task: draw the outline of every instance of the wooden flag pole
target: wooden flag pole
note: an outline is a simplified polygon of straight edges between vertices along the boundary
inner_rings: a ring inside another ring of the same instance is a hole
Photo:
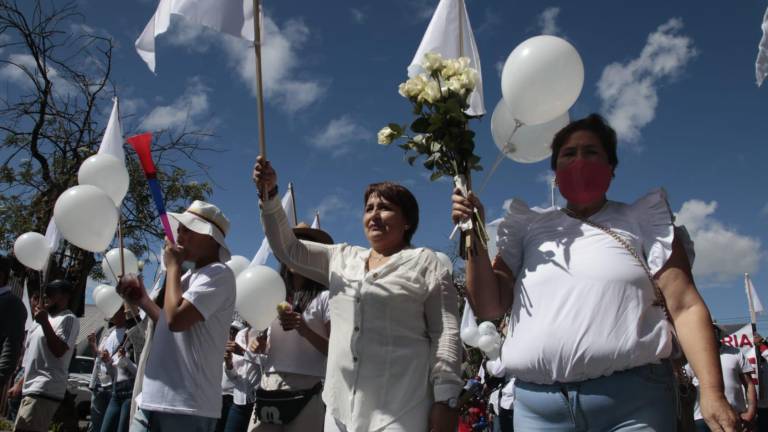
[[[292,213],[293,219],[293,223],[294,227],[298,224],[297,213],[295,195],[294,186],[292,182],[289,182],[288,187],[290,193],[292,204],[293,211]]]
[[[756,314],[754,308],[753,298],[752,295],[752,291],[750,288],[750,277],[748,273],[745,273],[745,289],[747,293],[749,310],[750,314],[751,323],[753,327],[753,331],[756,327]]]
[[[261,26],[260,19],[261,15],[260,10],[260,0],[253,0],[254,8],[253,12],[254,28],[254,42],[255,56],[256,76],[259,131],[259,152],[261,157],[265,159],[267,158],[265,138],[265,127],[264,112],[263,89],[262,68],[261,55]]]

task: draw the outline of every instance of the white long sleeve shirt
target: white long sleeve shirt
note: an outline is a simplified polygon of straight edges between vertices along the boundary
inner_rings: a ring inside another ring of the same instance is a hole
[[[463,383],[460,377],[461,347],[459,341],[457,296],[449,273],[432,251],[422,248],[407,248],[395,254],[383,266],[368,272],[365,264],[372,250],[345,244],[327,245],[297,240],[289,225],[279,200],[273,199],[262,203],[262,221],[266,235],[276,257],[298,273],[324,284],[329,288],[331,324],[327,370],[323,399],[331,415],[344,424],[349,432],[381,429],[399,418],[412,408],[429,400],[446,400],[459,394]]]

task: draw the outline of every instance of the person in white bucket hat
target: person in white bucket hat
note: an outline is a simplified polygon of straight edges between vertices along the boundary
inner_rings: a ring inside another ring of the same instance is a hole
[[[184,213],[168,213],[177,233],[175,246],[166,240],[163,258],[166,269],[165,287],[161,306],[151,300],[141,284],[127,279],[121,282],[118,290],[130,301],[139,305],[155,323],[155,332],[152,340],[144,374],[141,393],[138,397],[138,408],[129,428],[131,432],[151,431],[156,432],[171,431],[210,432],[215,429],[217,419],[221,414],[222,356],[224,352],[235,303],[235,275],[224,263],[231,257],[225,239],[230,223],[217,206],[201,201],[194,201]],[[182,266],[183,262],[191,262],[195,267],[183,273]]]
[[[230,228],[230,222],[219,208],[212,204],[199,200],[195,200],[184,213],[177,213],[169,212],[172,229],[177,233],[181,226],[196,233],[211,237],[219,246],[219,253],[218,258],[223,264],[231,258],[231,254],[225,241],[225,237]]]

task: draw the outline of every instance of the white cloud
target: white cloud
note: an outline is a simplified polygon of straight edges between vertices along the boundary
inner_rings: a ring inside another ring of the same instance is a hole
[[[207,51],[221,36],[215,31],[204,26],[189,21],[180,16],[172,13],[170,31],[165,33],[163,37],[167,43],[179,47],[183,47],[190,51],[199,53]]]
[[[308,215],[309,220],[313,220],[316,210],[320,215],[321,224],[328,221],[338,220],[340,218],[351,216],[353,211],[353,208],[350,203],[345,200],[340,196],[336,194],[332,194],[323,198],[317,205]]]
[[[364,141],[372,138],[372,133],[363,126],[357,123],[348,114],[332,120],[329,124],[310,139],[311,144],[318,149],[330,151],[332,156],[339,156],[349,151],[353,143],[357,141]]]
[[[320,99],[324,95],[326,88],[319,80],[297,77],[301,63],[299,51],[310,35],[310,31],[303,21],[294,19],[286,21],[281,29],[273,20],[265,16],[263,22],[264,26],[263,30],[262,67],[264,90],[266,100],[286,112],[293,113],[309,106]],[[222,37],[222,42],[230,65],[235,68],[240,79],[256,94],[255,70],[255,53],[252,46],[246,41],[230,37]]]
[[[143,129],[154,130],[163,130],[181,127],[201,121],[206,122],[205,117],[209,110],[209,103],[208,94],[211,90],[203,84],[199,79],[193,78],[190,82],[184,93],[171,104],[154,108],[147,116],[142,119],[141,126]]]
[[[676,224],[686,226],[694,243],[696,255],[693,268],[695,276],[704,280],[705,284],[709,282],[721,282],[726,280],[740,277],[745,273],[753,273],[757,271],[763,253],[761,243],[759,239],[740,234],[732,228],[726,226],[714,217],[718,204],[716,201],[706,202],[696,199],[685,201],[676,216]]]
[[[615,129],[621,139],[630,142],[637,142],[640,137],[640,130],[653,120],[658,103],[658,88],[664,78],[673,78],[681,73],[690,61],[697,53],[691,38],[680,33],[684,24],[680,18],[673,18],[657,28],[655,32],[650,34],[639,56],[624,64],[616,62],[606,66],[598,83],[598,94],[602,101],[602,111]]]
[[[366,15],[361,9],[355,8],[351,8],[350,11],[355,22],[361,24],[365,21],[366,17]]]
[[[548,35],[561,35],[561,30],[557,24],[557,18],[560,12],[560,7],[547,7],[538,17],[538,24],[540,28],[541,34]]]
[[[8,63],[0,68],[0,78],[16,84],[25,89],[31,89],[36,81],[42,86],[41,76],[38,72],[37,65],[33,56],[29,54],[10,54],[7,60]],[[48,65],[46,67],[48,79],[52,82],[52,90],[55,95],[64,96],[75,93],[76,89],[73,85],[64,78],[55,67]]]

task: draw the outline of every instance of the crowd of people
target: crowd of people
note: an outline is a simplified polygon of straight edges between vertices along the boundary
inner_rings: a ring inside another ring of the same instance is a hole
[[[302,225],[292,228],[278,198],[277,172],[268,160],[258,158],[253,173],[261,209],[261,222],[288,289],[277,319],[266,329],[251,328],[248,323],[235,318],[235,275],[227,265],[229,221],[215,205],[195,200],[185,212],[169,214],[178,228],[176,244],[166,241],[164,252],[165,278],[149,293],[140,278],[125,276],[117,286],[127,305],[110,318],[112,328],[100,339],[88,338],[96,358],[93,374],[90,431],[205,431],[452,432],[459,431],[605,431],[756,430],[757,396],[742,354],[722,346],[691,274],[692,249],[683,230],[676,229],[664,190],[655,190],[629,205],[605,197],[618,166],[616,133],[601,117],[594,115],[570,123],[553,138],[551,166],[567,207],[539,210],[513,199],[498,230],[498,256],[489,257],[480,238],[470,239],[481,251],[466,258],[466,298],[479,319],[501,321],[505,337],[500,355],[485,362],[476,378],[461,370],[468,354],[459,337],[459,300],[450,271],[431,250],[411,244],[419,223],[419,204],[408,188],[389,182],[370,184],[363,193],[362,227],[369,247],[335,243],[328,233]],[[15,422],[15,431],[46,431],[66,389],[67,371],[79,329],[77,317],[67,308],[74,291],[71,284],[59,279],[45,285],[45,296],[32,306],[35,325],[26,337],[22,379],[11,387],[12,395],[22,397]],[[5,341],[0,369],[0,385],[9,381],[22,345],[17,330],[26,312],[0,287],[0,335]],[[452,197],[451,218],[456,224],[484,211],[479,197],[456,190]],[[686,413],[683,387],[689,377],[696,387],[695,413]],[[7,259],[3,261],[1,286],[8,285]]]

